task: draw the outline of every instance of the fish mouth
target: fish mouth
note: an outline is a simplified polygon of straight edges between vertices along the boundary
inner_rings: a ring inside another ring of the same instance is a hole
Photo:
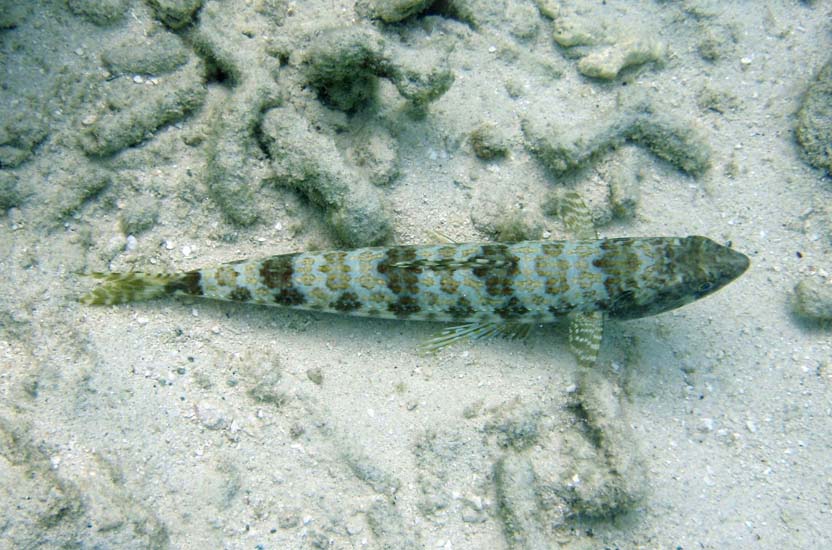
[[[720,262],[722,268],[721,271],[731,280],[740,277],[750,266],[750,259],[744,254],[723,245],[723,256]]]

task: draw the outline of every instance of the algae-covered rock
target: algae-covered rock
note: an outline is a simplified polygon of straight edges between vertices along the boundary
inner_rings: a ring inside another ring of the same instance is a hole
[[[386,23],[391,23],[401,21],[428,8],[435,0],[357,0],[355,7],[356,11],[359,15],[373,19],[378,19]]]
[[[275,175],[278,181],[296,188],[326,212],[327,222],[341,241],[347,245],[357,247],[380,243],[388,237],[390,230],[389,220],[375,191],[370,184],[358,177],[352,169],[344,163],[337,148],[331,138],[314,130],[306,119],[290,108],[270,109],[265,115],[262,124],[263,138],[270,154]]]
[[[676,166],[685,172],[695,176],[703,174],[710,166],[711,149],[706,140],[694,126],[655,110],[651,105],[645,104],[635,110],[631,118],[622,120],[618,127],[622,135],[628,140],[647,147],[652,153]]]
[[[575,513],[592,517],[609,517],[632,509],[642,500],[646,491],[646,471],[632,436],[615,385],[597,370],[582,368],[579,374],[577,401],[574,407],[578,417],[584,420],[584,433],[582,439],[569,441],[572,463],[563,480],[566,495],[570,506]]]
[[[437,2],[436,4],[440,12],[447,16],[466,22],[475,28],[483,27],[488,25],[499,26],[505,22],[506,0],[449,0],[446,2]]]
[[[4,170],[0,170],[0,211],[4,212],[10,208],[16,206],[21,202],[22,198],[19,187],[18,176],[12,172]]]
[[[700,30],[700,37],[697,47],[698,52],[701,58],[710,62],[715,62],[727,57],[732,53],[738,40],[737,36],[737,32],[733,27],[710,24],[706,26],[704,24]]]
[[[161,85],[152,87],[136,84],[126,78],[113,81],[108,99],[108,111],[101,114],[88,126],[84,129],[80,137],[82,149],[90,156],[106,156],[114,154],[127,147],[136,145],[162,126],[181,119],[203,103],[206,93],[202,78],[202,63],[192,62],[180,71],[168,77]]]
[[[168,27],[175,30],[183,27],[189,24],[192,20],[196,11],[202,6],[202,0],[148,0],[148,2],[154,10],[157,18]]]
[[[82,16],[99,26],[107,26],[112,25],[122,20],[129,4],[129,0],[69,0],[68,3],[70,10],[77,15]]]
[[[372,184],[379,186],[388,185],[399,175],[399,161],[398,146],[390,134],[377,128],[366,127],[349,138],[353,144],[349,149],[349,159],[356,167]]]
[[[808,163],[817,168],[826,170],[828,175],[832,175],[832,60],[829,60],[822,68],[807,90],[803,103],[798,113],[798,120],[796,130],[797,140],[803,150],[804,156]]]
[[[19,25],[28,17],[32,10],[33,4],[26,2],[20,2],[17,0],[2,0],[0,3],[0,29],[12,29]]]
[[[261,17],[248,22],[247,12],[238,10],[233,3],[211,2],[200,12],[200,25],[192,35],[194,46],[214,63],[227,79],[230,86],[229,95],[212,111],[207,147],[207,183],[213,199],[231,223],[245,226],[253,224],[260,218],[257,191],[268,172],[265,156],[256,136],[264,111],[281,103],[281,90],[275,80],[279,61],[266,54],[264,42],[250,40],[241,31],[251,25],[255,28],[264,22]],[[279,6],[270,2],[271,7],[279,10]]]
[[[104,51],[101,57],[104,64],[114,75],[127,74],[138,74],[159,75],[167,73],[186,63],[189,56],[188,50],[177,35],[166,31],[161,31],[146,37],[131,35]]]
[[[252,224],[259,218],[256,191],[264,174],[260,174],[259,166],[264,155],[258,146],[254,134],[261,121],[262,110],[279,103],[277,92],[270,81],[246,78],[233,95],[229,96],[213,116],[213,125],[207,146],[207,183],[213,199],[232,222],[243,226]]]
[[[82,207],[86,202],[94,198],[111,185],[113,178],[112,172],[99,167],[82,156],[71,156],[59,165],[52,168],[45,179],[46,187],[39,193],[37,207],[44,213],[40,217],[47,224],[57,222],[72,214]]]
[[[797,284],[794,290],[794,308],[796,313],[802,317],[815,321],[832,321],[832,285],[824,283],[815,279],[804,279]]]
[[[481,159],[486,160],[490,160],[505,156],[508,151],[508,140],[506,135],[495,125],[491,123],[482,123],[472,130],[469,136],[469,141],[476,156]]]
[[[381,35],[371,29],[353,28],[342,28],[323,32],[306,52],[306,74],[309,82],[318,92],[321,99],[344,111],[350,111],[374,97],[378,84],[377,79],[379,75],[384,73],[388,63],[384,40]]]
[[[609,80],[616,78],[623,69],[651,62],[659,62],[664,58],[665,48],[662,43],[649,39],[629,39],[593,52],[582,58],[578,64],[578,69],[583,75],[594,78]]]
[[[137,235],[153,227],[158,222],[160,206],[158,200],[147,196],[137,196],[125,204],[124,208],[119,217],[119,224],[122,231],[125,235]]]
[[[496,462],[494,469],[494,477],[498,516],[501,521],[508,548],[540,550],[551,547],[545,536],[540,520],[540,512],[536,487],[536,476],[532,465],[527,458],[513,454],[508,454]]]
[[[390,46],[378,32],[370,28],[358,27],[332,28],[321,33],[304,54],[304,70],[308,83],[315,89],[322,100],[345,112],[354,111],[375,98],[379,78],[387,78],[394,84],[401,95],[420,108],[444,94],[453,82],[453,76],[448,67],[445,59],[434,53]]]
[[[15,168],[30,158],[35,147],[44,141],[48,135],[48,127],[46,118],[35,109],[19,105],[16,100],[0,107],[0,160],[0,168]]]
[[[638,102],[623,110],[610,120],[605,119],[596,123],[565,127],[561,127],[545,120],[525,119],[522,125],[527,147],[555,174],[562,174],[579,169],[601,154],[626,142],[632,142],[644,146],[654,154],[692,175],[700,175],[710,167],[711,150],[704,138],[696,128],[661,112],[648,102]]]

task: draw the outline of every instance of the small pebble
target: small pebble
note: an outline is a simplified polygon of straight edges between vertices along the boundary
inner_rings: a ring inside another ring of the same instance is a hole
[[[135,250],[138,246],[138,242],[135,236],[131,235],[127,235],[126,241],[125,250],[129,252]]]
[[[225,418],[223,413],[217,406],[210,402],[202,401],[196,405],[196,415],[202,425],[206,428],[212,430],[216,430],[222,428],[225,423]]]

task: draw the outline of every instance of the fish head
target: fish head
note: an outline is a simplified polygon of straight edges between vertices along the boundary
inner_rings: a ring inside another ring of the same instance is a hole
[[[743,274],[749,267],[750,261],[747,256],[727,246],[721,245],[706,237],[697,236],[655,239],[648,251],[642,253],[643,262],[647,267],[634,276],[632,288],[623,289],[614,297],[610,312],[611,317],[628,319],[654,315],[681,307],[716,292]]]

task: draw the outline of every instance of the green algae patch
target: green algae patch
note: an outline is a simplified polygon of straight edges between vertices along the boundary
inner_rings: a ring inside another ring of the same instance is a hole
[[[46,140],[49,134],[47,117],[42,114],[37,110],[28,106],[22,106],[16,101],[0,108],[0,157],[0,168],[13,168],[19,166],[31,158],[36,147]]]
[[[494,477],[498,517],[501,521],[505,538],[509,548],[526,549],[541,549],[550,547],[541,525],[536,486],[536,476],[532,465],[527,458],[513,454],[508,454],[496,462],[494,469]]]

